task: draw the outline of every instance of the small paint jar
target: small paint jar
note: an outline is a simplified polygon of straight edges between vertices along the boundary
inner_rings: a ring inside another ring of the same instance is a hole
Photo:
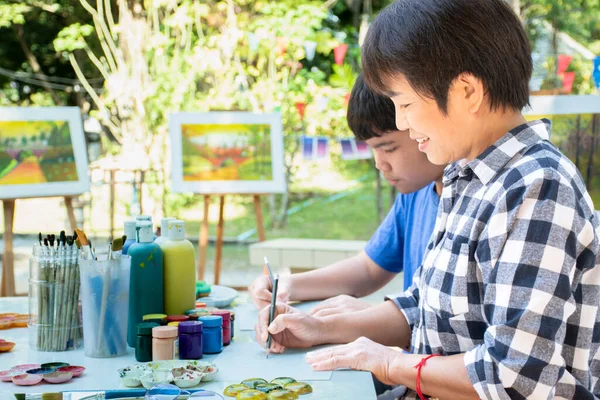
[[[173,322],[181,322],[189,320],[189,317],[186,315],[170,315],[166,317],[167,324]]]
[[[203,316],[199,318],[199,321],[203,323],[203,354],[214,354],[222,352],[223,348],[222,316],[211,315],[209,316]]]
[[[178,358],[178,328],[171,326],[159,326],[152,329],[152,361],[171,360]]]
[[[233,340],[234,336],[234,329],[235,313],[234,311],[230,311],[231,317],[230,316],[231,326],[231,337]]]
[[[227,310],[216,310],[212,311],[212,315],[214,315],[222,317],[223,342],[223,345],[226,346],[230,344],[231,340],[231,322],[230,320],[231,316],[231,312]]]
[[[152,361],[152,328],[160,326],[156,323],[152,322],[143,322],[136,325],[137,332],[135,352],[135,357],[138,362],[147,362]]]
[[[166,325],[167,321],[166,322],[167,315],[163,314],[147,314],[143,316],[143,321],[146,322],[154,322],[160,325]]]
[[[200,321],[183,321],[178,325],[179,335],[179,359],[189,359],[196,360],[202,358],[203,354],[203,323]]]

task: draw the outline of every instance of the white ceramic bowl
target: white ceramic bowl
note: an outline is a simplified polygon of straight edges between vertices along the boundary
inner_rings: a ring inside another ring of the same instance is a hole
[[[196,371],[187,371],[182,375],[178,377],[174,378],[174,381],[177,386],[181,388],[188,388],[196,386],[200,383],[202,379],[204,374]]]
[[[205,382],[213,381],[218,371],[217,367],[213,365],[209,366],[208,366],[204,373],[202,377],[202,381]]]
[[[139,378],[141,383],[146,389],[150,389],[157,385],[163,384],[167,384],[173,381],[173,374],[169,371],[152,371],[154,372],[149,372],[143,375]]]
[[[121,381],[124,386],[129,387],[139,387],[141,384],[140,377],[145,373],[141,369],[135,368],[126,368],[118,370]]]

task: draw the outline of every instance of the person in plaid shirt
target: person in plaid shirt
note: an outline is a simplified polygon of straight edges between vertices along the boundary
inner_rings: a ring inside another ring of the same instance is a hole
[[[415,274],[413,285],[404,293],[368,310],[317,319],[282,303],[277,306],[277,316],[268,327],[268,309],[261,311],[256,329],[257,340],[265,344],[268,330],[273,336],[271,352],[281,352],[286,347],[308,347],[328,343],[350,343],[309,353],[306,360],[317,370],[351,368],[371,371],[381,382],[408,386],[405,399],[417,399],[417,380],[423,393],[433,397],[455,399],[593,399],[600,395],[600,315],[600,223],[578,170],[549,140],[552,125],[546,120],[527,122],[520,111],[528,104],[528,84],[532,69],[530,45],[520,21],[503,0],[398,0],[380,13],[369,30],[363,48],[364,77],[371,88],[389,96],[395,104],[397,129],[406,129],[434,164],[450,163],[444,174],[444,185],[436,223],[422,267]],[[412,354],[405,354],[385,346],[409,347]]]

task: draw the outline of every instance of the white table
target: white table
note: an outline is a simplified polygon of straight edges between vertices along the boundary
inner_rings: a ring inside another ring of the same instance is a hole
[[[13,399],[7,394],[18,393],[30,393],[51,392],[73,390],[97,390],[122,389],[118,374],[117,369],[136,363],[132,349],[128,350],[127,356],[116,358],[98,359],[85,357],[83,349],[69,352],[40,352],[30,349],[28,343],[28,333],[27,328],[0,330],[0,338],[17,343],[15,347],[10,353],[0,353],[0,370],[8,369],[15,365],[29,363],[40,363],[60,361],[83,366],[87,369],[82,376],[74,379],[65,384],[55,385],[44,383],[29,387],[17,386],[11,383],[0,382],[0,399]],[[366,400],[377,399],[371,375],[369,372],[343,370],[345,371],[334,371],[330,380],[326,381],[309,381],[315,391],[311,395],[300,396],[301,400],[328,399],[349,399]],[[227,381],[227,370],[237,366],[219,364],[219,376],[217,381],[204,383],[199,387],[214,391],[222,394],[223,389],[230,384],[239,382]],[[0,298],[0,313],[7,312],[27,313],[28,301],[26,297],[20,298]],[[246,339],[253,336],[253,332],[247,331],[240,331],[236,325],[235,339]],[[223,351],[236,351],[234,342]],[[205,355],[203,360],[210,361],[217,356]],[[248,371],[248,378],[256,375],[252,371]]]

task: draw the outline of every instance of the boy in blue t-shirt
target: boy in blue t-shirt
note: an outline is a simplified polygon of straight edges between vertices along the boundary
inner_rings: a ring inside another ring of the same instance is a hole
[[[404,288],[411,286],[413,273],[421,264],[430,236],[433,230],[442,187],[442,178],[444,167],[431,164],[424,153],[420,152],[417,145],[409,136],[408,131],[398,131],[396,127],[394,105],[390,99],[376,94],[367,87],[361,74],[355,84],[350,97],[347,116],[348,123],[356,138],[367,142],[373,150],[377,168],[399,193],[391,210],[361,253],[355,256],[323,268],[280,278],[278,289],[278,301],[302,301],[328,299],[312,310],[316,317],[369,308],[369,304],[355,298],[368,295],[383,287],[400,272],[404,270]],[[260,276],[248,288],[253,303],[260,309],[270,304],[271,286],[268,276]]]

